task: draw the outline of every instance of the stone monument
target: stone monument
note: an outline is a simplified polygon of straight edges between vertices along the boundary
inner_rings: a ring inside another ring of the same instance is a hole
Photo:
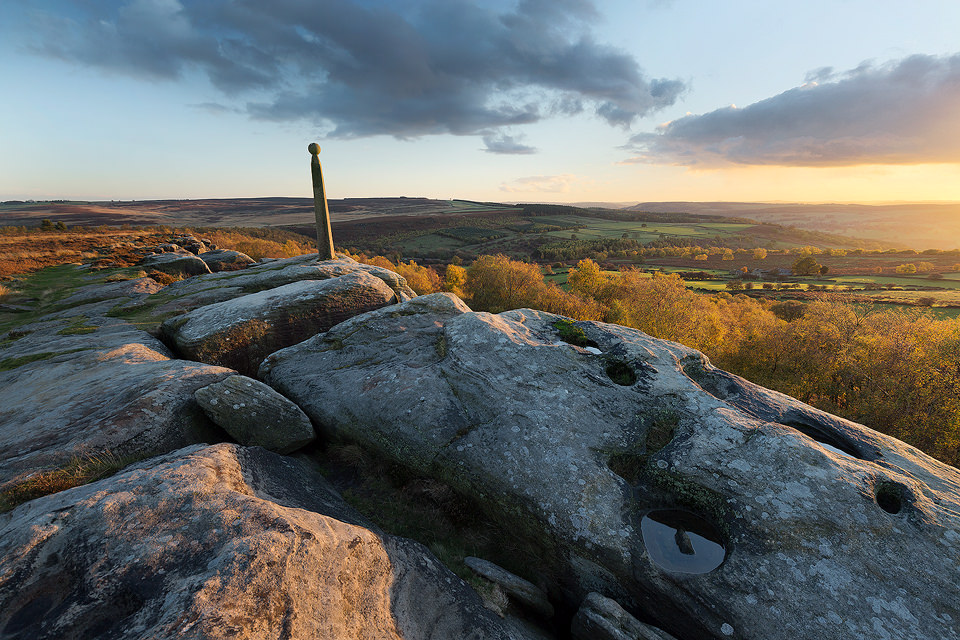
[[[317,235],[317,243],[319,258],[323,260],[335,259],[328,206],[325,193],[321,166],[318,155],[321,149],[317,143],[311,143],[307,148],[312,157],[311,162],[311,167]]]

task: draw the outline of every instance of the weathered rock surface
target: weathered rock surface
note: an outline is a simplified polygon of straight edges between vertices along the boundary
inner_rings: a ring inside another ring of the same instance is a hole
[[[464,564],[478,575],[500,586],[506,594],[528,609],[546,618],[552,618],[555,610],[544,592],[532,583],[516,575],[489,561],[474,557],[465,557]]]
[[[411,640],[486,639],[523,639],[484,608],[478,596],[420,545],[409,540],[378,534],[335,494],[323,479],[300,463],[265,451],[224,444],[206,448],[197,446],[139,463],[108,479],[29,502],[0,517],[0,636],[13,639],[107,638],[302,639],[350,640],[403,638]]]
[[[268,357],[259,376],[300,405],[320,430],[365,443],[418,472],[435,475],[504,515],[537,544],[554,544],[568,602],[579,602],[590,590],[604,593],[678,638],[823,639],[960,638],[960,473],[903,443],[715,369],[696,351],[616,325],[576,322],[601,354],[560,342],[556,315],[522,309],[495,315],[471,312],[450,294],[434,294],[352,318],[326,332]]]
[[[171,284],[162,291],[148,299],[147,304],[153,304],[158,312],[188,311],[201,306],[219,302],[305,280],[324,280],[359,272],[367,273],[384,281],[395,293],[397,302],[417,296],[406,284],[405,279],[388,269],[359,263],[349,257],[339,256],[334,260],[319,260],[316,253],[292,258],[259,263],[238,272],[223,272],[199,276]]]
[[[61,304],[82,304],[104,300],[121,298],[136,299],[142,298],[161,290],[164,286],[150,278],[145,277],[102,284],[93,284],[82,287],[60,301]]]
[[[178,249],[172,252],[161,253],[148,256],[139,261],[140,266],[172,275],[194,276],[211,272],[206,263],[196,255],[188,251]]]
[[[244,376],[236,375],[199,389],[193,394],[199,405],[211,420],[222,428],[241,444],[251,446],[260,446],[278,453],[290,453],[312,442],[316,435],[308,417],[295,404],[260,381]]]
[[[617,602],[592,591],[585,599],[573,620],[571,627],[571,635],[574,640],[676,640],[673,636],[639,621],[623,609]]]
[[[322,332],[352,316],[390,304],[395,298],[395,293],[384,281],[361,271],[325,280],[304,280],[202,307],[163,322],[162,330],[182,355],[198,361],[226,366],[248,375],[254,375],[262,359],[274,351],[301,341],[317,333]]]
[[[86,318],[79,334],[70,320],[45,320],[19,329],[24,335],[0,350],[0,485],[38,469],[62,464],[74,456],[108,450],[118,455],[167,452],[195,442],[221,441],[225,437],[202,412],[193,397],[194,391],[236,373],[220,367],[174,359],[168,349],[153,337],[118,319]]]
[[[230,250],[214,250],[201,253],[198,255],[208,266],[211,272],[232,271],[243,269],[256,262],[246,254],[241,252]]]

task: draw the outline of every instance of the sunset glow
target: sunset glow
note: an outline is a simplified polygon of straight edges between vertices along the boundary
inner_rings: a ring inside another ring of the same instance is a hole
[[[0,160],[0,199],[133,199],[309,195],[304,146],[313,139],[322,144],[330,197],[406,195],[498,201],[613,202],[677,200],[876,201],[958,201],[960,197],[960,58],[956,40],[960,4],[944,0],[903,5],[891,2],[813,2],[787,9],[749,2],[627,1],[538,3],[527,0],[424,2],[289,2],[283,15],[272,15],[269,4],[235,7],[225,0],[199,5],[183,0],[117,0],[93,4],[59,0],[49,3],[17,1],[0,6],[0,63],[15,97],[0,104],[5,152]]]

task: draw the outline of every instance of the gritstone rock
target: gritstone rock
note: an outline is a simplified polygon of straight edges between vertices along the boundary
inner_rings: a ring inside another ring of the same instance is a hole
[[[245,376],[231,376],[222,381],[197,390],[194,395],[199,405],[210,418],[241,444],[252,446],[260,446],[278,453],[290,453],[315,440],[315,432],[308,418],[295,404],[263,383]]]
[[[122,321],[111,318],[89,318],[81,333],[72,333],[71,320],[47,320],[21,329],[28,333],[5,348],[0,355],[4,370],[0,370],[0,485],[26,473],[61,464],[86,453],[99,454],[107,450],[118,455],[138,455],[169,451],[192,443],[219,441],[224,437],[198,407],[192,392],[235,373],[228,369],[173,358],[168,349],[156,339]]]
[[[182,250],[178,250],[174,252],[156,254],[146,257],[140,261],[138,265],[172,275],[192,276],[210,273],[210,269],[204,261],[192,253]]]
[[[244,374],[254,375],[262,359],[271,352],[301,341],[317,333],[322,332],[350,317],[389,304],[395,297],[394,291],[382,280],[361,271],[325,280],[305,280],[198,308],[186,314],[172,318],[163,323],[162,329],[180,353],[193,360],[230,367]]]
[[[136,464],[107,479],[32,501],[0,516],[0,634],[5,638],[48,640],[64,638],[199,639],[379,640],[384,639],[433,640],[524,640],[484,607],[478,596],[417,542],[378,533],[338,497],[324,479],[301,463],[260,449],[223,444],[205,448],[196,446]]]
[[[414,297],[415,293],[408,287],[404,278],[387,269],[359,263],[347,256],[339,256],[334,260],[318,260],[317,253],[285,259],[258,263],[238,272],[224,272],[202,275],[171,284],[147,301],[157,303],[156,310],[160,312],[188,311],[200,306],[211,304],[305,280],[325,280],[353,273],[363,272],[383,280],[396,294],[396,302]]]
[[[571,627],[571,635],[574,640],[677,640],[673,636],[639,621],[623,609],[618,603],[595,592],[591,592],[587,596],[574,618]]]
[[[363,443],[413,470],[438,477],[508,521],[532,545],[554,545],[559,584],[569,605],[578,604],[589,591],[599,591],[678,638],[789,640],[802,637],[836,640],[959,638],[960,611],[960,472],[901,442],[716,369],[697,351],[616,325],[572,321],[547,313],[523,309],[498,314],[474,313],[450,294],[433,294],[355,317],[320,335],[267,357],[259,376],[303,408],[319,430]],[[578,329],[597,347],[587,349],[560,340]]]
[[[548,619],[554,615],[554,609],[547,598],[546,594],[532,583],[509,572],[496,564],[480,558],[472,557],[467,557],[463,560],[467,567],[480,576],[500,586],[506,594],[524,606]]]

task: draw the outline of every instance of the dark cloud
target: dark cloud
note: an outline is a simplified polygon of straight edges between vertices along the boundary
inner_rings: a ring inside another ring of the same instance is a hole
[[[743,108],[729,107],[701,115],[687,116],[661,126],[657,132],[634,135],[627,148],[639,153],[630,162],[669,163],[705,167],[727,165],[844,166],[863,164],[906,164],[960,161],[960,54],[947,57],[917,55],[877,67],[867,63],[841,75],[828,68],[813,71],[807,84]]]
[[[234,97],[251,91],[256,97],[246,98],[248,111],[253,117],[278,120],[307,119],[329,128],[331,135],[345,137],[387,134],[403,138],[442,133],[481,135],[500,127],[533,123],[550,116],[590,109],[612,125],[627,126],[635,119],[674,103],[685,87],[679,80],[646,79],[636,60],[626,53],[593,40],[589,26],[598,16],[592,0],[519,0],[511,9],[498,11],[482,0],[297,0],[212,0],[182,3],[177,0],[92,0],[81,5],[87,14],[37,13],[34,27],[36,51],[66,60],[149,79],[176,80],[199,70],[219,89]]]
[[[492,132],[483,136],[483,141],[486,147],[485,151],[491,153],[520,155],[536,153],[537,150],[533,147],[523,144],[519,138],[502,132]]]

